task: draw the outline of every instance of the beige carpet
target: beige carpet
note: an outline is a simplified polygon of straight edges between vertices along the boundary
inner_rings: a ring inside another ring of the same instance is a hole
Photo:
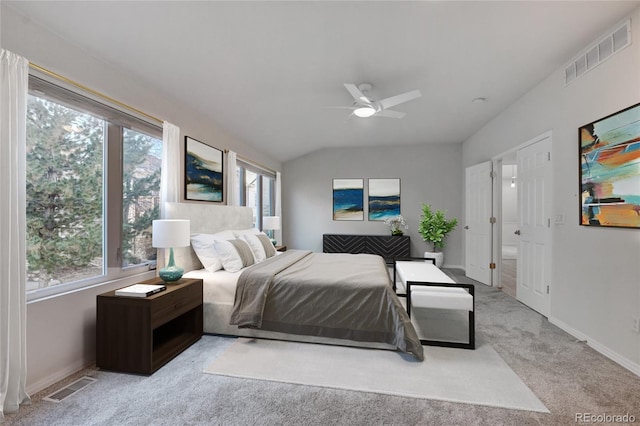
[[[203,372],[211,374],[324,387],[472,404],[549,413],[547,409],[502,359],[489,344],[479,343],[477,350],[468,350],[425,346],[425,361],[421,363],[407,355],[391,351],[257,339],[239,338],[207,367]]]

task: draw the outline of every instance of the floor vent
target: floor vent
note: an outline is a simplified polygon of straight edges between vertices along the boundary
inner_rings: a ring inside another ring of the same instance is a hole
[[[599,40],[588,48],[570,63],[565,69],[565,85],[569,84],[595,67],[631,44],[631,20],[629,19],[610,33]]]
[[[43,398],[45,400],[53,402],[60,402],[81,390],[90,384],[95,382],[98,380],[89,376],[84,376],[61,389]]]

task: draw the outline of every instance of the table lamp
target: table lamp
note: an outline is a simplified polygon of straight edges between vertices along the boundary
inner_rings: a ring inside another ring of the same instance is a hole
[[[184,269],[175,265],[173,247],[185,247],[190,245],[190,220],[154,220],[152,234],[152,246],[158,248],[170,248],[169,262],[166,267],[159,271],[159,277],[166,282],[173,282],[179,280],[184,273]]]
[[[272,231],[270,236],[272,244],[276,245],[277,241],[275,240],[273,230],[281,230],[281,220],[280,216],[264,216],[263,219],[263,229]]]

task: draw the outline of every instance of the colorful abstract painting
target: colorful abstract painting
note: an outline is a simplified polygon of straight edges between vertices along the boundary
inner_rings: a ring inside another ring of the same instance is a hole
[[[217,149],[186,136],[185,139],[185,198],[188,200],[195,200],[219,202],[223,202],[223,152]]]
[[[581,204],[581,225],[592,226],[627,227],[640,228],[640,103],[626,109],[579,128]]]
[[[333,179],[333,220],[346,220],[344,221],[364,220],[364,211],[363,206],[364,200],[363,187],[364,183],[363,179]]]
[[[394,217],[400,215],[400,179],[396,178],[388,179],[376,179],[368,179],[368,190],[369,188],[368,204],[369,210],[368,217],[370,221],[383,221],[388,218]]]

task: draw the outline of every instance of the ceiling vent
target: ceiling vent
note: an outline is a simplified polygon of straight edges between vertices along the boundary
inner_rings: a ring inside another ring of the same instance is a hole
[[[581,54],[568,65],[565,69],[565,86],[594,68],[601,63],[631,44],[631,20],[629,19],[619,27],[588,48],[585,53]]]

